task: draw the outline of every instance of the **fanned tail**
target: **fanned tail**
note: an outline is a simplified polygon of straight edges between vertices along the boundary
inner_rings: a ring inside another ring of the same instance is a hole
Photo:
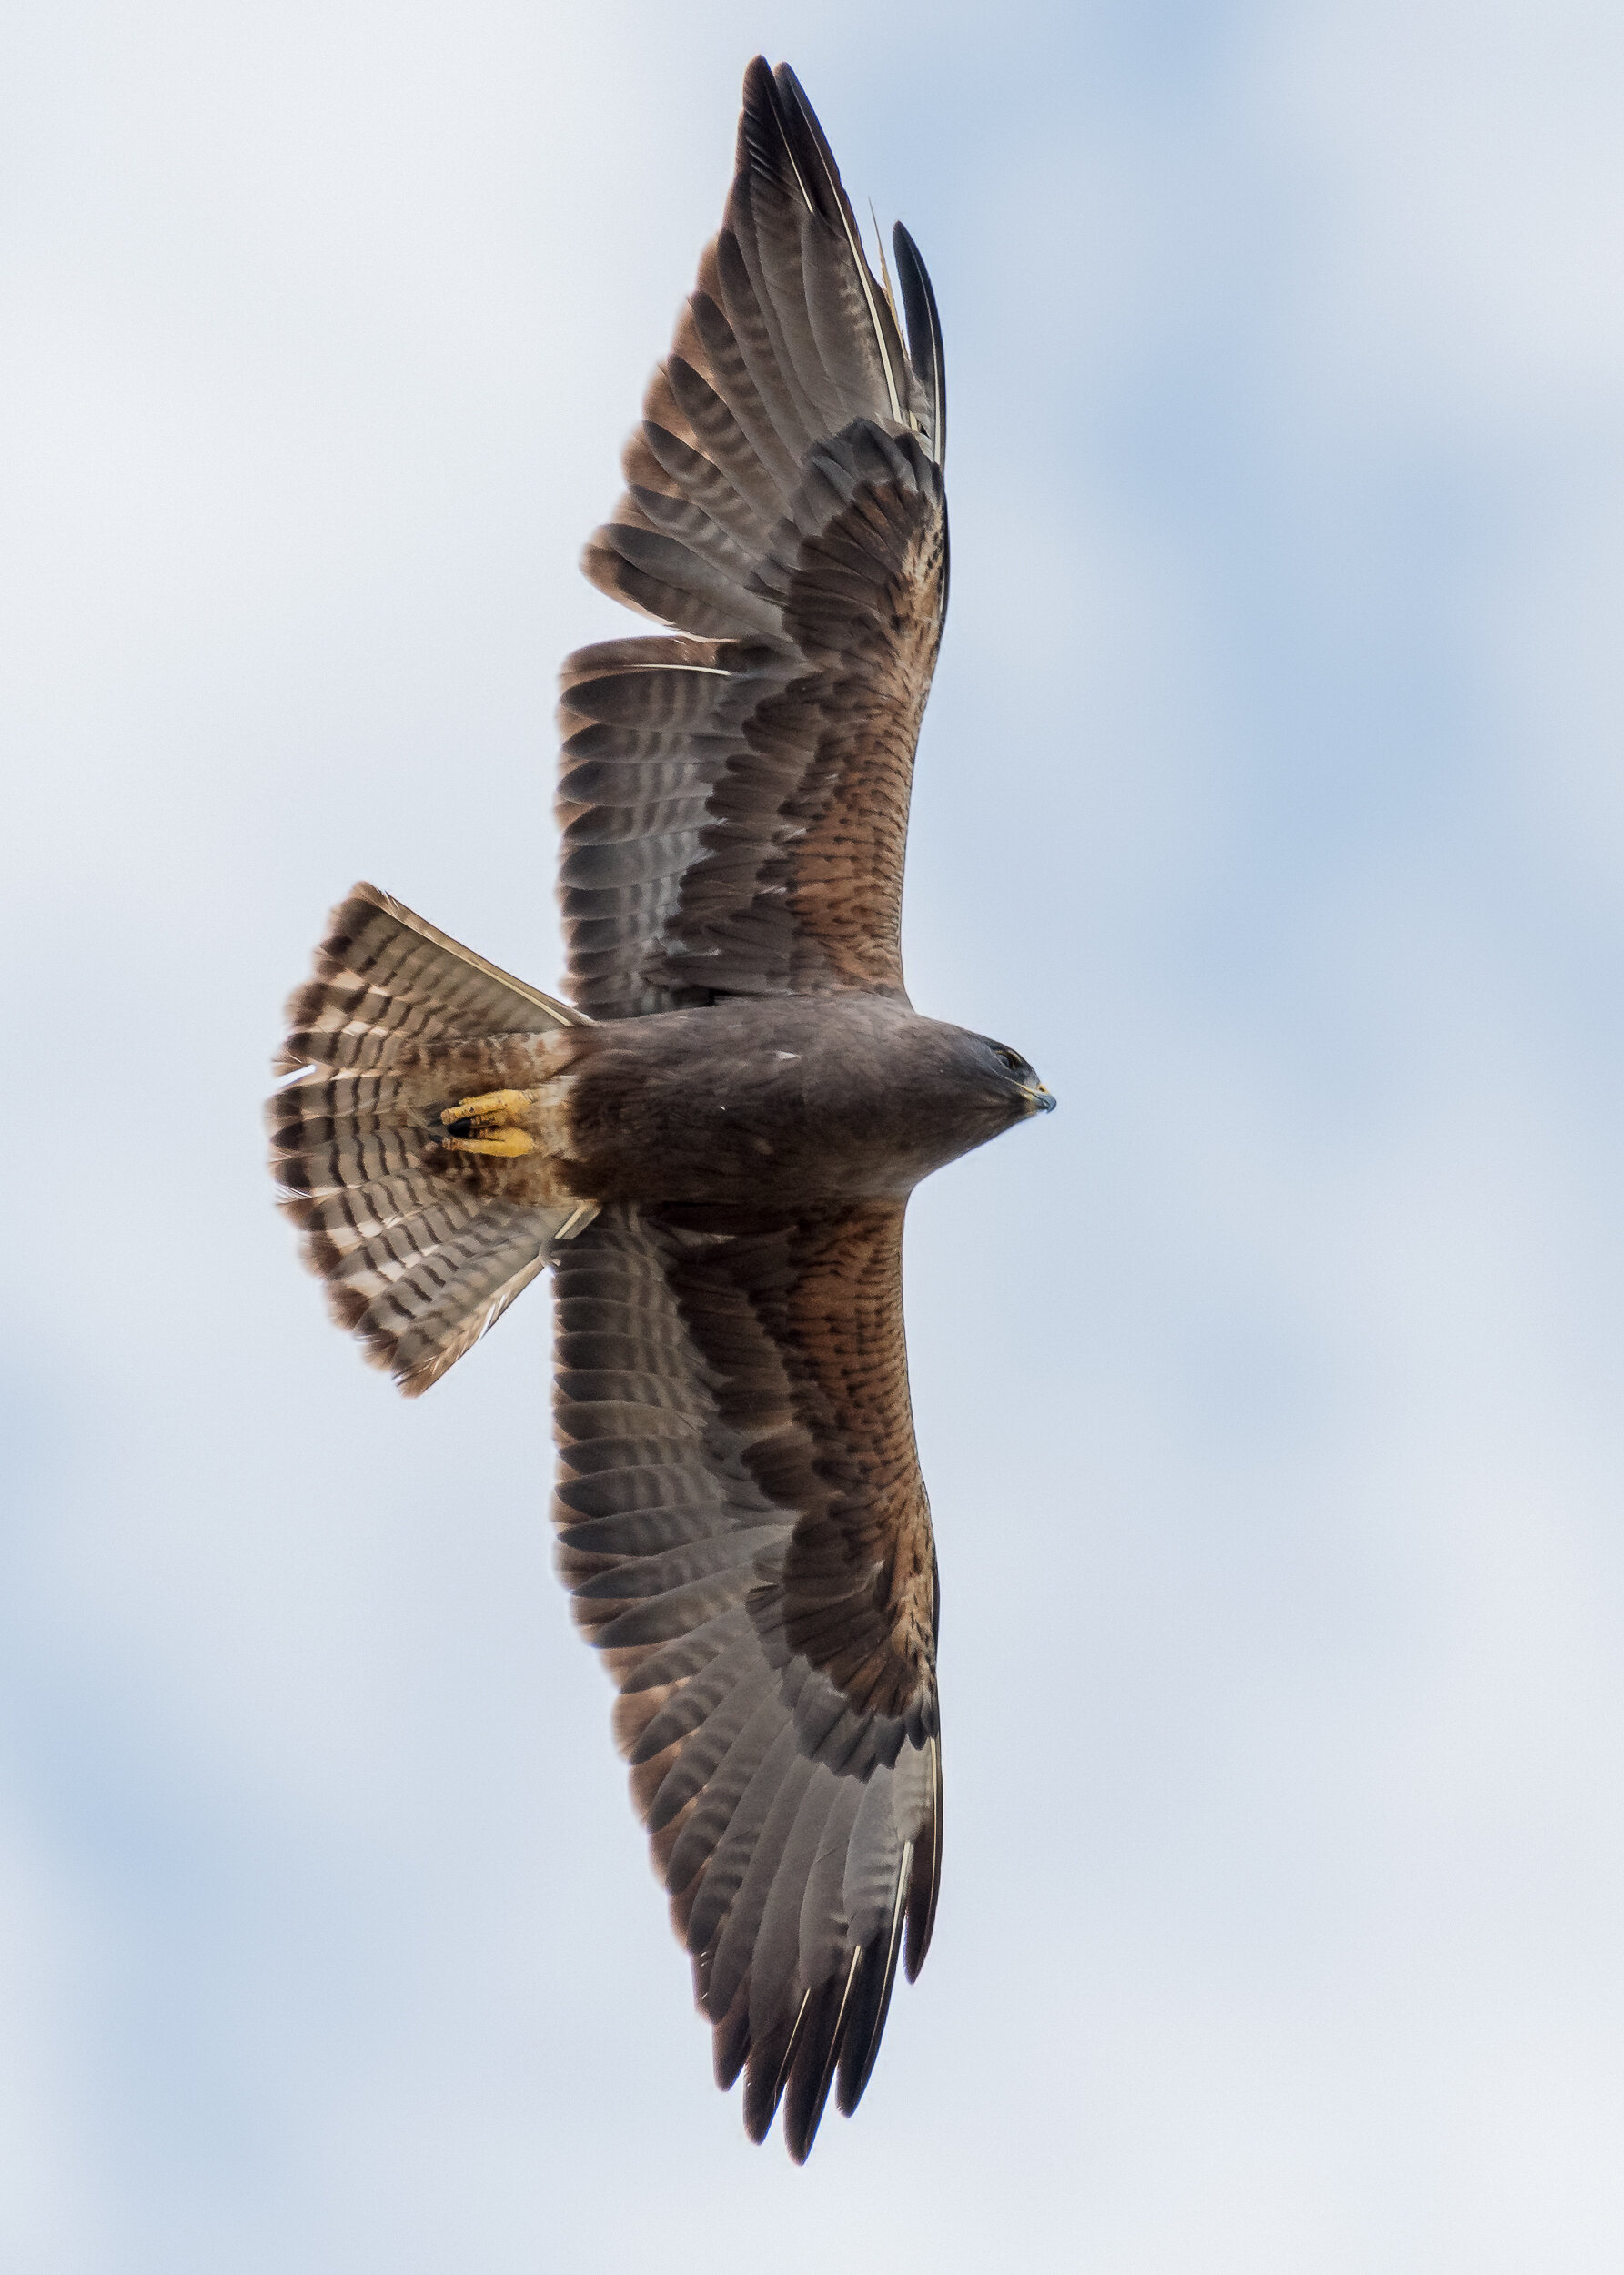
[[[293,995],[277,1071],[306,1070],[273,1096],[266,1109],[280,1206],[302,1231],[305,1260],[325,1283],[330,1311],[409,1396],[422,1392],[478,1340],[548,1262],[555,1240],[574,1236],[596,1212],[569,1192],[560,1152],[572,1029],[587,1024],[581,1016],[498,970],[371,886],[361,885],[334,911],[310,981]],[[456,1108],[471,1103],[493,1111],[458,1118]]]

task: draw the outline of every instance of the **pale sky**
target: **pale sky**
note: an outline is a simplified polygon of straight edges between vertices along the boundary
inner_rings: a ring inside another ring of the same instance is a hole
[[[1624,1102],[1619,1006],[1624,974],[1624,14],[1578,0],[775,6],[53,4],[16,11],[0,77],[5,962],[13,1105],[0,1542],[0,2266],[7,2275],[678,2275],[874,2262],[953,2275],[1614,2275],[1624,2260]],[[954,598],[917,778],[904,948],[914,1001],[1027,1052],[1063,1109],[937,1177],[911,1211],[907,1275],[915,1412],[942,1552],[947,1846],[938,1934],[852,2124],[831,2115],[803,2173],[721,2098],[608,1735],[609,1694],[549,1569],[545,1290],[413,1407],[334,1332],[271,1205],[258,1117],[280,1010],[337,896],[364,875],[544,987],[560,974],[551,896],[551,676],[567,649],[624,621],[574,571],[727,184],[741,67],[759,46],[796,65],[862,210],[906,219],[933,271],[949,349]]]

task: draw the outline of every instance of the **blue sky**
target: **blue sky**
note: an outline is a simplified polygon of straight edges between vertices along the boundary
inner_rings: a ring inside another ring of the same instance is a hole
[[[386,2275],[704,2267],[767,2251],[791,2274],[876,2250],[943,2270],[1611,2275],[1624,2247],[1621,1107],[1624,640],[1624,17],[1578,1],[967,9],[356,5],[59,5],[18,18],[5,115],[6,802],[3,926],[15,1077],[0,1567],[0,2263],[22,2275]],[[799,2174],[721,2098],[608,1739],[608,1696],[548,1568],[547,1300],[540,1289],[425,1401],[409,1408],[332,1331],[269,1204],[257,1114],[280,1006],[338,894],[365,875],[544,986],[558,976],[548,810],[556,662],[617,618],[573,571],[728,177],[740,71],[759,46],[801,71],[858,198],[908,221],[937,281],[952,378],[953,617],[919,762],[904,944],[914,1000],[1027,1051],[1064,1109],[933,1179],[913,1207],[907,1267],[915,1408],[943,1562],[947,1878],[929,1968],[898,2000],[869,2098]]]

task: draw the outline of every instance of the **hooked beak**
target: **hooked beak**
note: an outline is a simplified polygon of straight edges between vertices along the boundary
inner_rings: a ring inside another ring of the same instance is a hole
[[[1040,1083],[1034,1086],[1021,1086],[1023,1093],[1031,1102],[1030,1112],[1046,1112],[1054,1110],[1057,1104],[1056,1097],[1048,1090],[1047,1087]]]

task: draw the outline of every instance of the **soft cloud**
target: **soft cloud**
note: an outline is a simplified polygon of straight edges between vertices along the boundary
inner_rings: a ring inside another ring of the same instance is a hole
[[[709,2266],[782,2235],[809,2269],[899,2219],[934,2267],[1611,2272],[1619,2252],[1619,1477],[1616,1034],[1620,389],[1619,29],[1581,5],[945,11],[933,24],[792,5],[777,25],[859,190],[909,219],[942,287],[953,373],[954,616],[923,754],[907,905],[915,995],[1031,1052],[1064,1108],[921,1192],[908,1256],[915,1404],[942,1544],[951,1833],[939,1937],[852,2128],[830,2123],[808,2175],[747,2148],[708,2062],[607,1739],[607,1695],[547,1571],[546,1302],[533,1297],[420,1407],[407,1408],[334,1337],[269,1208],[256,1117],[277,1013],[335,894],[368,874],[514,969],[555,976],[547,806],[553,665],[612,619],[572,569],[726,178],[739,70],[762,33],[744,9],[201,8],[175,0],[134,17],[88,5],[38,13],[6,126],[17,184],[2,253],[14,326],[0,414],[20,450],[5,586],[14,623],[4,922],[16,1076],[5,1404],[16,1450],[5,1558],[0,2256],[33,2275]]]

